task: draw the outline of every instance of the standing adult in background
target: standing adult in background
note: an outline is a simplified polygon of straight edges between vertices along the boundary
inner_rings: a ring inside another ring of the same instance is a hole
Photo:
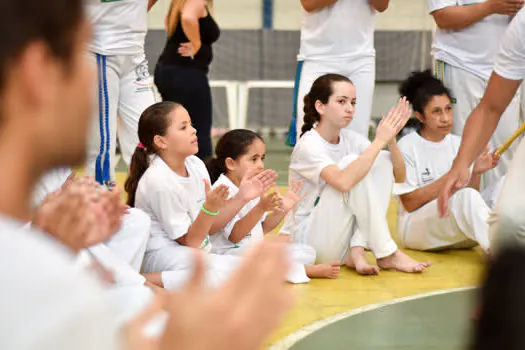
[[[310,89],[315,79],[327,73],[337,73],[347,77],[354,83],[357,93],[357,102],[354,119],[349,128],[357,132],[363,136],[368,137],[375,82],[374,18],[377,11],[382,12],[387,9],[390,0],[301,0],[302,11],[301,41],[295,82],[293,118],[291,123],[288,144],[295,145],[295,135],[300,135],[302,126],[304,122],[303,99]]]
[[[155,102],[152,85],[144,50],[145,37],[147,30],[147,12],[158,0],[87,0],[87,13],[93,27],[93,38],[89,46],[89,50],[96,60],[98,71],[98,79],[96,100],[97,104],[94,114],[92,130],[88,144],[87,175],[94,176],[99,183],[104,183],[115,179],[115,157],[117,133],[124,162],[129,166],[134,151],[138,142],[138,121],[143,110]]]
[[[167,42],[155,69],[155,83],[164,101],[178,102],[186,108],[197,131],[199,150],[197,156],[204,160],[212,155],[211,129],[212,123],[212,103],[211,90],[207,74],[213,58],[212,44],[220,37],[220,29],[212,16],[205,0],[172,0],[166,20],[166,28],[168,35]],[[212,0],[207,3],[212,7]]]
[[[429,10],[437,25],[437,29],[432,47],[432,55],[435,61],[435,75],[450,89],[453,96],[454,109],[454,122],[453,133],[461,136],[468,116],[481,100],[493,68],[494,60],[499,48],[502,37],[511,19],[523,7],[523,0],[428,0]],[[519,126],[519,94],[511,102],[505,111],[497,128],[491,139],[492,146],[496,147],[503,143]],[[503,154],[497,167],[483,175],[483,187],[494,185],[506,172],[516,148],[512,148]]]

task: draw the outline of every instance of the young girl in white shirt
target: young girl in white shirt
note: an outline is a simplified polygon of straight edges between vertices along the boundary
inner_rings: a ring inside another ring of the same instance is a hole
[[[408,102],[403,98],[379,124],[374,141],[370,143],[367,139],[346,128],[353,119],[356,101],[356,90],[349,78],[336,74],[327,74],[316,79],[304,100],[305,123],[302,128],[303,133],[292,154],[290,168],[290,181],[303,181],[306,197],[293,210],[292,214],[287,217],[283,231],[293,235],[295,242],[307,243],[315,249],[318,262],[324,263],[337,260],[363,274],[379,274],[378,267],[368,264],[365,257],[365,248],[371,249],[376,258],[379,268],[394,269],[405,272],[422,272],[429,264],[415,261],[399,250],[391,237],[386,218],[393,182],[405,182],[405,166],[395,138],[410,116]],[[380,151],[385,146],[389,147],[390,152]]]
[[[181,286],[189,276],[193,267],[193,249],[202,249],[209,253],[211,249],[209,234],[218,231],[228,221],[221,216],[235,210],[239,202],[243,203],[252,199],[253,187],[257,189],[254,196],[259,196],[258,189],[265,190],[274,184],[276,175],[266,172],[243,183],[238,194],[227,203],[228,187],[224,185],[211,189],[209,175],[203,162],[194,155],[198,150],[196,131],[192,126],[189,114],[181,105],[170,102],[161,102],[148,107],[141,115],[138,132],[140,141],[132,158],[129,177],[126,181],[125,188],[128,195],[128,205],[141,209],[151,217],[150,235],[142,268],[145,273],[161,272],[161,281],[156,280],[151,282],[170,289],[175,289]],[[214,285],[222,281],[238,265],[238,257],[208,254],[207,283]]]
[[[484,251],[489,251],[488,222],[490,210],[479,191],[480,182],[482,174],[496,166],[498,161],[498,157],[488,153],[488,147],[473,165],[471,178],[468,187],[458,191],[450,200],[450,216],[442,218],[438,216],[437,200],[438,192],[443,180],[442,176],[449,171],[459,149],[461,138],[451,133],[453,128],[453,105],[450,91],[428,71],[414,73],[402,83],[399,89],[401,95],[406,96],[410,100],[420,125],[419,131],[408,134],[398,142],[406,164],[406,183],[397,190],[402,204],[399,208],[398,228],[403,245],[411,249],[424,250],[434,250],[452,248],[468,248],[479,244]]]
[[[276,191],[264,194],[258,198],[254,199],[241,208],[231,221],[217,233],[211,236],[212,246],[212,252],[219,254],[242,255],[251,244],[263,240],[264,235],[272,231],[281,223],[285,216],[304,196],[299,196],[302,189],[302,182],[293,182],[286,194],[282,196]],[[246,177],[248,173],[255,175],[263,172],[265,166],[266,146],[261,136],[250,130],[238,129],[227,132],[218,142],[215,151],[216,157],[210,160],[207,165],[214,186],[225,185],[229,187],[231,197],[236,194],[242,179]],[[336,278],[339,273],[339,260],[327,264],[313,265],[315,261],[315,252],[310,246],[299,244],[290,244],[289,249],[293,268],[289,280],[296,283],[309,281],[307,276],[313,278]]]

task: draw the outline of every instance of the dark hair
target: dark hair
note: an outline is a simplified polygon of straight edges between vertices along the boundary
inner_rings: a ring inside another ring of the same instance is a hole
[[[414,111],[423,115],[424,109],[430,100],[435,96],[439,96],[444,94],[448,96],[451,101],[452,99],[449,88],[448,90],[441,81],[433,76],[429,69],[424,71],[412,72],[411,74],[407,79],[403,81],[399,87],[399,92],[401,96],[406,96],[407,100],[409,100],[412,105]]]
[[[525,257],[525,250],[522,245],[510,240],[498,249],[495,259],[488,269],[481,292],[481,312],[473,334],[471,349],[476,350],[511,349],[525,349],[525,334],[522,329],[525,321],[525,268],[523,264]]]
[[[263,138],[258,134],[250,130],[242,129],[236,129],[228,132],[223,135],[218,142],[215,148],[215,157],[208,160],[206,164],[212,183],[213,183],[218,179],[221,174],[226,173],[226,167],[225,163],[227,158],[231,158],[235,160],[247,153],[248,147],[253,143],[256,138],[264,142]]]
[[[353,84],[349,78],[339,74],[325,74],[315,80],[308,94],[304,96],[304,123],[301,130],[301,136],[306,132],[312,129],[315,122],[320,122],[320,116],[315,107],[316,100],[324,104],[328,103],[329,98],[333,93],[332,85],[336,82],[346,82]]]
[[[0,12],[3,18],[0,22],[0,66],[0,91],[4,88],[7,73],[11,65],[26,48],[32,42],[40,41],[47,46],[53,56],[61,60],[67,65],[72,54],[75,43],[77,31],[84,17],[84,0],[3,0],[0,3]]]
[[[156,103],[147,108],[140,117],[138,125],[138,136],[140,144],[136,148],[134,154],[132,155],[128,178],[126,180],[124,188],[128,195],[127,204],[133,208],[135,204],[135,196],[139,181],[149,166],[149,161],[150,155],[157,153],[156,147],[154,143],[154,137],[157,135],[164,136],[172,121],[167,116],[174,110],[182,105],[167,101]]]

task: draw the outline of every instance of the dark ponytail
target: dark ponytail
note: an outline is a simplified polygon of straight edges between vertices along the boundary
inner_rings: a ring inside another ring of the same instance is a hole
[[[139,181],[149,166],[150,158],[153,154],[157,154],[157,150],[153,140],[156,135],[164,136],[172,120],[168,116],[172,111],[181,105],[166,101],[164,102],[156,103],[147,108],[142,114],[139,120],[138,127],[138,132],[139,142],[132,157],[128,177],[126,180],[124,188],[128,195],[127,205],[135,207],[135,197]]]
[[[315,123],[320,121],[321,117],[317,111],[315,105],[316,101],[319,101],[323,104],[327,104],[331,95],[333,94],[333,90],[332,86],[334,82],[346,82],[353,84],[350,79],[342,75],[336,74],[325,74],[315,80],[308,94],[304,98],[304,123],[301,129],[301,136],[305,133],[313,128]]]
[[[218,179],[220,175],[227,172],[226,165],[226,159],[229,158],[236,160],[243,155],[247,153],[249,146],[253,143],[256,138],[264,142],[263,138],[258,134],[250,130],[242,129],[236,129],[228,132],[223,135],[218,142],[215,148],[215,157],[208,160],[206,164],[212,184]]]
[[[206,165],[212,184],[220,177],[220,175],[226,172],[225,164],[224,160],[214,157],[215,158],[210,158],[206,161]]]

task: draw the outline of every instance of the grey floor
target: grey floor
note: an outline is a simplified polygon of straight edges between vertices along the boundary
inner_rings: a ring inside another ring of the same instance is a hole
[[[326,326],[311,334],[294,345],[291,349],[296,350],[337,350],[341,349],[364,350],[380,349],[399,350],[463,350],[468,348],[471,326],[472,302],[475,298],[472,291],[463,291],[444,294],[408,301],[355,315]]]

